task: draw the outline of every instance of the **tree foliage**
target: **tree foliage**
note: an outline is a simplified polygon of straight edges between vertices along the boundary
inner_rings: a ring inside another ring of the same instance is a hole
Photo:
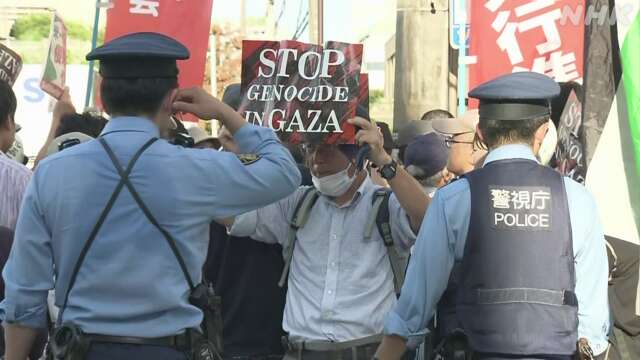
[[[50,31],[52,15],[47,13],[40,13],[38,14],[32,14],[23,16],[17,19],[12,28],[10,35],[18,40],[29,41],[36,41],[48,38]],[[92,31],[91,27],[76,21],[64,21],[68,31],[68,38],[84,41],[91,41],[92,35]],[[99,36],[100,40],[104,38],[104,32],[100,31]]]

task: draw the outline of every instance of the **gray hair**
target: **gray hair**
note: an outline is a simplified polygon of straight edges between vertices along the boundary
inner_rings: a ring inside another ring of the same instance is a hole
[[[444,171],[446,170],[446,167],[442,169],[435,174],[426,178],[424,170],[414,165],[410,165],[405,170],[412,176],[423,186],[437,188],[439,182],[444,175]]]

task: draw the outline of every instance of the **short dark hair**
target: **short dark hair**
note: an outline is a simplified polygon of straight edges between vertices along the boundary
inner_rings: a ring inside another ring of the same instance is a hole
[[[4,80],[0,80],[0,125],[4,125],[5,121],[8,121],[9,118],[14,119],[17,106],[17,102],[15,94],[13,91],[11,86]]]
[[[448,111],[440,109],[434,109],[436,110],[431,110],[427,112],[422,115],[421,120],[426,121],[432,121],[436,119],[445,118],[454,118],[454,116]]]
[[[60,120],[60,124],[55,133],[56,137],[73,132],[79,132],[95,138],[98,137],[106,125],[107,121],[104,117],[86,112],[81,114],[73,113],[63,115]]]
[[[107,113],[111,115],[152,115],[158,112],[166,95],[171,91],[178,87],[178,83],[177,78],[137,78],[131,79],[109,78],[103,78],[100,89],[102,102]]]
[[[522,143],[531,144],[535,133],[540,127],[549,121],[549,115],[528,120],[494,120],[480,119],[479,126],[484,139],[484,145],[490,149],[501,145],[515,143]]]

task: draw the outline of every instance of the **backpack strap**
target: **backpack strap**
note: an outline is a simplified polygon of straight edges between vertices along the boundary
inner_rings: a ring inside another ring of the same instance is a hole
[[[380,188],[374,193],[372,209],[370,217],[365,229],[365,238],[371,238],[373,225],[375,223],[379,233],[382,238],[387,251],[394,278],[394,287],[396,295],[399,296],[405,278],[406,262],[404,258],[400,255],[394,245],[391,228],[390,221],[389,200],[392,192],[385,188]]]
[[[297,231],[305,225],[307,221],[312,208],[319,197],[318,191],[313,187],[309,187],[304,193],[302,197],[297,203],[291,219],[287,238],[285,243],[282,245],[283,249],[284,266],[278,285],[283,288],[287,279],[293,255],[295,244]]]

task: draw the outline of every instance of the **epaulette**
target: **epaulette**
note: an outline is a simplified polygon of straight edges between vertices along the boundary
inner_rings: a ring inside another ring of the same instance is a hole
[[[254,163],[261,159],[261,155],[255,154],[238,154],[237,156],[243,165],[249,165]]]

